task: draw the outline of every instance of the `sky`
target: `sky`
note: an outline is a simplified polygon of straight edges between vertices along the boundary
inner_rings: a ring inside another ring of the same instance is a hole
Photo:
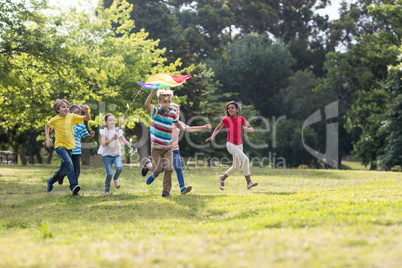
[[[52,5],[62,6],[69,7],[78,6],[79,2],[86,6],[89,5],[95,7],[98,1],[99,0],[49,0],[49,4]],[[325,15],[326,14],[328,15],[330,20],[333,20],[339,18],[338,11],[340,4],[342,0],[329,0],[332,2],[332,6],[328,6],[324,9],[317,12],[321,15]]]

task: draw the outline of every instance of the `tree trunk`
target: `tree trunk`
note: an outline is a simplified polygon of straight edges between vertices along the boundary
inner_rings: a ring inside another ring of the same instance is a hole
[[[47,162],[47,164],[51,164],[54,151],[54,150],[52,147],[49,152],[49,156]]]
[[[15,164],[18,164],[18,151],[19,147],[18,145],[14,145],[13,150],[14,150],[13,161]]]
[[[39,164],[43,164],[43,159],[40,154],[40,152],[37,152],[36,155],[37,160]]]
[[[36,155],[32,154],[30,155],[29,156],[29,164],[33,165],[34,163],[34,156]]]
[[[138,143],[136,144],[139,156],[139,161],[141,166],[143,165],[145,161],[149,158],[149,144],[150,140],[149,133],[149,128],[145,126],[142,122],[140,122],[135,125],[134,130],[134,134],[136,135]]]
[[[23,165],[27,165],[27,159],[25,154],[20,154],[21,164]]]

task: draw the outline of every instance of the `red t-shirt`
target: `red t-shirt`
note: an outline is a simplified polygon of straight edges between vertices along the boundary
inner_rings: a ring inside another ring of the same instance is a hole
[[[222,122],[226,125],[228,137],[227,141],[236,145],[240,145],[244,142],[242,140],[243,130],[243,126],[245,119],[245,118],[241,116],[237,116],[235,120],[233,117],[227,116],[222,119]]]

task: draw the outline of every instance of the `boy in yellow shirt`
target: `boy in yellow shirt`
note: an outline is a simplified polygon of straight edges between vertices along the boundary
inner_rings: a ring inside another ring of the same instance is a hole
[[[83,123],[83,120],[87,121],[91,119],[87,105],[83,105],[83,110],[86,116],[81,116],[69,113],[69,102],[66,100],[61,100],[57,99],[53,105],[53,109],[58,115],[50,119],[48,123],[45,125],[46,145],[49,149],[53,143],[49,137],[49,132],[50,128],[54,128],[56,137],[55,144],[55,150],[61,159],[61,163],[60,167],[52,177],[47,180],[47,193],[52,196],[53,192],[53,184],[58,181],[59,175],[66,173],[70,184],[70,188],[73,195],[78,195],[80,187],[75,176],[72,160],[72,149],[74,149],[75,143],[73,128],[75,124]]]

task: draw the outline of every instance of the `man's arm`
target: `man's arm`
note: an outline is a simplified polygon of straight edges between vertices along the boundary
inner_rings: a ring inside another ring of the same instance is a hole
[[[149,112],[152,112],[154,109],[153,105],[151,105],[151,101],[156,92],[156,90],[152,90],[152,91],[148,96],[144,104],[145,104],[145,105]]]

